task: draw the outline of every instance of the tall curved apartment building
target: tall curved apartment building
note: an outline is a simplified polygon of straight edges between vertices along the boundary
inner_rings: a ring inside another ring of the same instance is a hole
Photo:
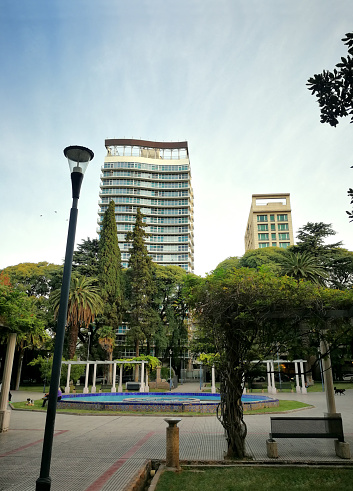
[[[146,230],[150,235],[146,241],[148,251],[153,261],[161,265],[177,265],[189,272],[194,271],[194,241],[193,192],[191,184],[191,172],[187,142],[159,142],[130,139],[106,139],[105,144],[107,152],[102,169],[100,189],[99,214],[99,233],[104,213],[112,199],[115,203],[115,214],[123,268],[128,266],[130,244],[126,243],[126,233],[134,228],[137,208],[140,208],[147,226]]]

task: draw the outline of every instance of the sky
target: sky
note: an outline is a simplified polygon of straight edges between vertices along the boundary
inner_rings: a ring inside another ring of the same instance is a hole
[[[308,222],[330,223],[346,249],[353,250],[353,227],[345,211],[351,209],[347,192],[353,181],[353,128],[345,118],[336,128],[321,124],[318,104],[306,86],[308,78],[324,69],[332,69],[348,51],[340,39],[353,30],[353,4],[352,0],[216,0],[28,0],[21,2],[2,0],[0,15],[0,268],[25,262],[46,261],[62,265],[65,252],[71,197],[70,172],[62,151],[69,145],[82,145],[91,148],[95,155],[85,174],[79,204],[76,244],[87,238],[97,238],[97,226],[100,174],[106,151],[104,141],[108,138],[132,138],[157,141],[188,141],[195,209],[195,273],[203,276],[228,257],[244,255],[244,235],[253,193],[290,193],[294,232]]]

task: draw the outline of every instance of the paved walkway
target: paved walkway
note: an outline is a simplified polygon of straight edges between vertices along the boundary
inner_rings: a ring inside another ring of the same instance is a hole
[[[52,491],[117,491],[122,490],[147,459],[165,459],[165,440],[166,424],[162,416],[84,416],[57,414],[51,467]],[[45,419],[45,413],[33,412],[13,411],[11,417],[11,430],[0,435],[0,490],[23,491],[33,491],[39,474]],[[180,458],[196,460],[222,460],[226,445],[223,428],[214,416],[204,417],[183,417],[180,423]],[[329,440],[280,440],[278,445],[281,460],[308,461],[342,461],[335,456],[333,441]],[[255,460],[267,460],[265,443],[270,429],[270,414],[245,416],[248,427],[247,449]],[[337,411],[342,413],[346,441],[350,443],[353,451],[353,389],[344,396],[336,396]],[[326,409],[325,393],[311,393],[304,395],[282,393],[277,396],[282,399],[299,400],[313,404],[316,408],[297,412],[296,415],[311,416],[322,416]],[[41,393],[13,392],[13,400],[42,397]],[[197,392],[197,384],[185,384],[174,391]]]

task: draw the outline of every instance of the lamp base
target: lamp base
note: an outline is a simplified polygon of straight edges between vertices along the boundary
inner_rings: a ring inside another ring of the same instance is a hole
[[[48,477],[43,478],[39,477],[36,482],[36,491],[50,491],[51,487],[51,479],[52,478]]]

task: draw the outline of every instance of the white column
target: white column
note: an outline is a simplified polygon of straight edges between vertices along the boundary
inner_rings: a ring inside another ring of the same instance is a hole
[[[118,391],[119,393],[123,392],[122,380],[123,378],[123,363],[120,363],[120,371],[119,380]]]
[[[307,394],[307,388],[305,386],[305,381],[304,370],[303,361],[300,361],[301,380],[302,385],[302,389],[301,389],[303,394]]]
[[[113,366],[113,378],[111,391],[112,393],[114,392],[115,394],[116,390],[116,363],[114,363]]]
[[[274,363],[272,360],[270,363],[271,369],[271,373],[272,389],[272,393],[274,394],[278,393],[277,392],[275,385],[275,380],[274,367]]]
[[[298,367],[298,362],[296,361],[294,362],[295,366],[295,370],[296,384],[296,393],[300,393],[301,391],[299,380]]]
[[[89,369],[89,363],[87,363],[86,366],[86,370],[85,383],[85,387],[83,389],[83,393],[88,393],[89,391],[88,385]]]
[[[91,391],[91,393],[96,393],[96,376],[97,366],[97,362],[94,363],[93,379],[93,383]]]
[[[271,377],[270,368],[270,363],[268,362],[266,362],[267,375],[268,387],[268,393],[272,393]]]
[[[140,392],[144,392],[144,366],[145,362],[142,361],[141,364],[141,377]]]
[[[11,412],[8,408],[8,399],[10,388],[11,376],[13,364],[14,355],[16,343],[16,334],[12,333],[13,334],[9,334],[3,375],[2,389],[0,395],[0,433],[5,432],[9,429]]]
[[[71,363],[68,364],[67,378],[65,390],[65,394],[69,394],[70,392],[70,383],[71,367]]]
[[[215,368],[213,364],[212,368],[212,372],[211,370],[212,376],[212,380],[211,393],[216,393],[215,378]],[[244,386],[245,388],[245,385]]]

